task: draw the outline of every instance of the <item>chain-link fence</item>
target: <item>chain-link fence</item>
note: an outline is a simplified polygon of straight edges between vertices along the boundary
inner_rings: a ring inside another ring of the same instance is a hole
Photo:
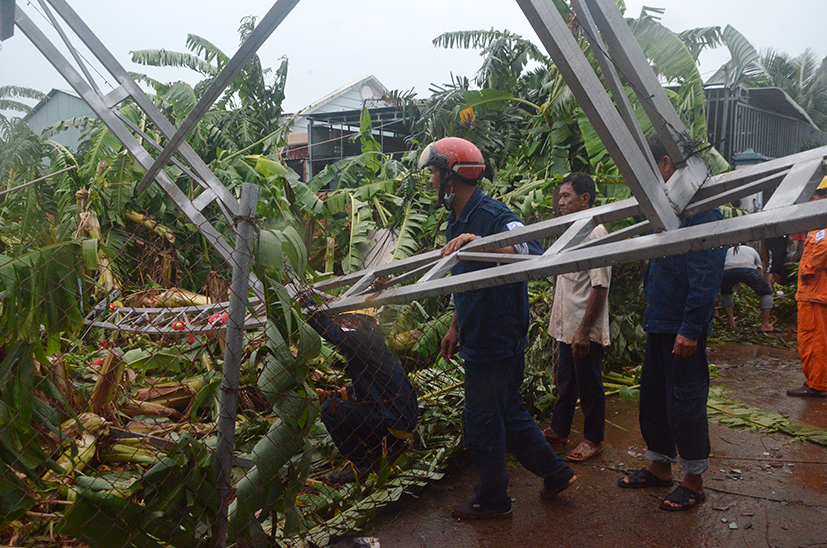
[[[253,214],[235,216],[236,253],[226,262],[195,228],[178,220],[174,211],[160,219],[135,211],[118,219],[98,219],[85,190],[78,193],[79,228],[72,242],[33,251],[21,246],[0,269],[3,285],[2,321],[7,334],[0,374],[0,453],[2,461],[0,544],[15,546],[196,546],[249,545],[322,546],[365,523],[377,510],[435,479],[461,444],[462,372],[454,364],[432,363],[449,316],[430,318],[415,306],[334,317],[295,275],[306,252],[294,230],[255,232]],[[250,279],[243,271],[253,247],[258,262]],[[389,341],[382,332],[392,323],[401,328]],[[100,223],[107,223],[106,245],[102,244]]]
[[[321,546],[365,524],[379,509],[441,476],[449,459],[461,446],[462,366],[438,359],[438,345],[450,321],[444,301],[388,307],[335,316],[326,310],[325,299],[294,273],[302,270],[302,241],[291,229],[255,232],[253,214],[235,217],[237,259],[225,261],[193,226],[176,223],[174,212],[160,220],[138,211],[111,220],[106,245],[96,246],[98,222],[82,191],[78,196],[79,240],[34,249],[23,246],[0,267],[3,286],[2,322],[6,338],[0,370],[1,544],[13,546],[245,546],[250,545]],[[606,353],[608,370],[639,366],[643,337],[640,327],[642,264],[616,268],[610,298],[613,343]],[[542,419],[554,403],[553,343],[546,334],[553,282],[531,283],[532,319],[525,390],[527,403]],[[721,308],[717,308],[713,339],[762,338],[779,341],[795,327],[794,285],[774,285],[772,314],[776,333],[760,333],[760,296],[749,290],[734,291],[735,330]],[[257,257],[252,279],[242,272],[251,247]],[[796,279],[793,263],[786,281]]]

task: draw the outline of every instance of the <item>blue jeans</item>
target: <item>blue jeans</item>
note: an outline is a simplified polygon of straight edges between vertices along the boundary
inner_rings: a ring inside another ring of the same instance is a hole
[[[558,399],[552,411],[551,428],[560,436],[569,436],[577,402],[579,396],[584,416],[584,438],[595,444],[599,444],[604,440],[605,418],[605,396],[602,378],[602,368],[603,346],[592,341],[589,354],[581,358],[575,358],[570,344],[560,343],[556,382],[558,393]]]
[[[685,474],[699,475],[709,467],[710,446],[706,406],[709,392],[709,374],[706,353],[706,335],[698,339],[696,352],[688,358],[679,358],[672,354],[676,334],[648,333],[640,384],[639,420],[641,432],[647,445],[646,458],[652,462],[673,463],[679,454]]]
[[[506,450],[510,451],[525,468],[536,475],[548,479],[551,485],[555,486],[573,477],[573,472],[554,452],[537,425],[524,406],[520,390],[523,380],[525,361],[524,355],[520,354],[509,358],[485,363],[465,362],[465,407],[463,414],[465,433],[465,447],[471,451],[480,480],[475,489],[477,499],[484,507],[499,511],[508,511],[511,507],[511,501],[507,493],[508,477],[505,462]]]

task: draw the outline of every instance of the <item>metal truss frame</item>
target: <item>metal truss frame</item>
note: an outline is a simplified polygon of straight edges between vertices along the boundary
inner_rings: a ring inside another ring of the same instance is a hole
[[[277,0],[237,52],[218,75],[182,124],[177,128],[160,112],[153,102],[65,0],[35,0],[50,24],[56,31],[74,61],[74,66],[13,0],[0,0],[0,38],[5,39],[11,36],[13,29],[10,22],[22,31],[146,171],[136,190],[142,192],[153,179],[168,195],[180,210],[226,261],[230,261],[233,251],[227,235],[222,235],[204,215],[204,210],[214,201],[233,227],[240,204],[185,140],[212,104],[298,2],[298,0]],[[167,140],[166,146],[162,146],[120,114],[117,106],[129,98],[155,125]],[[86,59],[75,45],[64,26],[73,33],[120,86],[107,93],[102,92]],[[162,168],[171,162],[198,185],[200,192],[192,201]],[[263,300],[262,284],[251,274],[251,286],[257,297]],[[154,159],[137,138],[147,143],[160,154]]]
[[[700,158],[683,147],[686,130],[613,0],[571,0],[577,22],[590,42],[601,71],[597,75],[554,3],[543,0],[516,0],[606,147],[635,198],[483,238],[444,258],[437,250],[315,284],[317,291],[344,291],[325,305],[332,311],[341,312],[552,276],[562,273],[682,253],[820,228],[827,226],[827,207],[821,202],[806,203],[825,174],[827,146],[711,177]],[[233,253],[225,236],[217,232],[201,212],[214,201],[231,222],[240,205],[190,147],[185,138],[232,79],[299,1],[278,0],[178,129],[169,122],[64,0],[37,0],[82,71],[81,75],[12,0],[0,0],[0,40],[10,36],[9,13],[14,11],[14,24],[29,38],[147,171],[138,188],[142,190],[154,179],[226,260]],[[663,184],[626,94],[622,77],[638,98],[678,169],[667,184]],[[694,227],[679,228],[681,219],[762,191],[774,192],[762,212]],[[158,127],[167,140],[166,146],[147,141],[160,154],[154,159],[135,137],[148,138],[120,115],[115,107],[130,97]],[[60,17],[118,82],[120,87],[103,95],[51,9]],[[505,255],[492,252],[505,246],[545,238],[557,238],[542,256]],[[198,184],[202,192],[191,202],[162,169],[171,161]],[[587,243],[582,242],[595,225],[640,216],[647,219]],[[446,278],[452,266],[464,260],[492,262],[491,268]],[[171,316],[167,314],[149,323],[166,330]],[[123,316],[107,323],[123,329]],[[252,285],[261,299],[261,285],[257,281]],[[208,327],[192,325],[187,328],[197,331]]]
[[[322,292],[350,286],[340,298],[325,305],[332,311],[338,312],[398,303],[577,271],[763,239],[827,226],[827,208],[824,203],[806,203],[825,174],[826,147],[711,177],[701,158],[684,150],[686,130],[621,14],[612,0],[571,0],[575,17],[591,44],[602,75],[596,74],[555,4],[544,0],[516,0],[583,109],[633,193],[633,199],[594,208],[474,241],[445,258],[436,251],[315,284]],[[678,169],[664,185],[617,73],[621,73],[640,102]],[[774,192],[763,212],[694,227],[679,228],[681,219],[762,191]],[[531,240],[557,238],[542,256],[504,256],[494,250]],[[595,225],[643,215],[646,220],[587,243],[582,243]],[[453,265],[462,260],[492,262],[492,267],[457,276],[445,277]]]

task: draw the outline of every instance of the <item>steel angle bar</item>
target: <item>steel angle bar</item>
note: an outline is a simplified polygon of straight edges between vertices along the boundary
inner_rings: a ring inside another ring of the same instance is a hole
[[[498,266],[450,277],[433,280],[425,284],[416,284],[327,303],[327,308],[335,313],[388,304],[399,304],[419,299],[543,278],[566,273],[707,249],[821,228],[826,224],[825,205],[816,201],[695,226],[647,235],[612,243],[563,253],[520,263]]]
[[[465,252],[486,252],[534,240],[562,235],[575,222],[581,219],[594,217],[597,223],[608,223],[640,215],[641,211],[636,200],[634,198],[595,207],[579,212],[495,234],[472,241],[461,249]],[[372,268],[378,278],[406,273],[441,260],[441,251],[436,250]],[[353,284],[368,272],[364,270],[313,284],[315,289],[326,290]]]
[[[694,200],[684,211],[682,215],[684,218],[695,215],[699,213],[752,195],[763,191],[770,190],[776,187],[786,175],[789,171],[782,171],[747,183],[739,187],[714,194],[707,198]]]
[[[89,106],[107,127],[145,169],[152,165],[152,158],[132,134],[103,102],[101,98],[22,10],[18,7],[15,20],[17,26],[65,79],[73,89]],[[170,178],[165,172],[159,172],[156,178],[157,182],[183,213],[196,227],[209,244],[219,252],[225,260],[230,261],[232,249],[224,237],[220,234]],[[263,298],[263,289],[260,282],[251,275],[253,289],[258,297]]]
[[[657,165],[649,150],[646,138],[641,127],[614,65],[609,57],[596,25],[588,7],[583,0],[572,0],[572,5],[581,25],[587,32],[594,56],[597,60],[604,78],[611,92],[616,106],[620,115],[654,173],[658,172]]]
[[[679,227],[680,221],[666,194],[659,174],[652,171],[649,163],[635,141],[584,54],[557,10],[554,3],[542,0],[516,0],[520,6],[543,44],[549,52],[556,66],[603,142],[644,213],[656,230],[669,230]]]
[[[58,21],[54,16],[45,0],[37,0],[49,21],[74,59],[78,67],[80,68],[89,84],[99,96],[104,97],[102,93],[90,72],[84,60],[77,51],[71,42]]]
[[[594,218],[596,223],[603,224],[641,215],[642,211],[636,199],[632,198],[617,202],[606,204],[563,216],[554,218],[511,230],[495,234],[475,240],[462,247],[463,251],[491,251],[525,242],[559,236],[566,232],[573,223],[585,218]]]
[[[137,187],[138,191],[143,190],[152,180],[155,174],[163,168],[177,149],[185,140],[207,110],[242,69],[271,34],[297,4],[299,0],[277,0],[277,1],[250,34],[236,53],[213,81],[210,86],[170,139],[164,150],[158,157]]]
[[[444,257],[419,279],[417,283],[425,283],[433,279],[441,278],[447,274],[455,265],[459,263],[458,251],[456,251]]]
[[[398,276],[380,281],[375,284],[377,288],[384,289],[406,283],[411,280],[416,279],[431,269],[431,264],[429,263],[414,269],[404,274],[398,275]]]
[[[113,109],[112,112],[119,120],[133,132],[138,135],[153,148],[159,152],[164,148],[159,144],[140,128],[136,125],[127,117],[123,115],[120,111]],[[201,186],[204,186],[204,182],[185,165],[173,157],[172,163],[181,170],[184,174],[192,179]],[[203,211],[203,207],[195,206],[199,211]],[[204,192],[212,192],[207,187]]]
[[[433,251],[413,256],[386,264],[372,268],[377,277],[386,277],[410,272],[413,269],[418,269],[424,265],[429,269],[431,264],[437,262],[441,257],[440,250]],[[314,288],[318,290],[328,290],[351,285],[360,279],[366,274],[367,270],[363,270],[321,281],[314,284]]]
[[[129,94],[123,86],[119,86],[103,96],[103,101],[107,108],[113,109],[119,104],[125,100],[130,97]]]
[[[709,180],[709,174],[703,161],[699,156],[695,155],[689,157],[682,166],[678,167],[676,171],[669,180],[666,185],[666,194],[678,213],[680,215],[697,193]]]
[[[825,146],[750,166],[745,166],[725,173],[712,176],[696,194],[692,199],[693,204],[722,193],[730,191],[777,174],[783,176],[795,165],[818,159],[827,159],[827,146]]]
[[[489,253],[467,252],[460,249],[457,256],[460,261],[468,261],[487,262],[501,264],[524,262],[530,260],[534,260],[536,256],[529,255],[498,253]]]
[[[824,159],[813,159],[802,163],[795,164],[781,182],[765,205],[763,210],[771,210],[809,200],[818,185],[825,175]]]
[[[638,96],[640,102],[654,126],[670,157],[682,173],[676,180],[673,175],[666,193],[677,212],[681,212],[709,176],[703,161],[695,155],[688,155],[678,143],[677,138],[689,134],[674,108],[627,23],[615,4],[606,0],[582,0],[591,8],[591,12],[607,43],[614,59]]]
[[[170,139],[176,132],[175,126],[165,117],[128,73],[65,0],[47,0],[54,10],[66,23],[103,66],[121,85],[127,93],[158,128],[164,136]],[[199,175],[203,184],[212,189],[229,214],[225,213],[229,221],[232,221],[231,215],[237,215],[239,205],[235,198],[209,169],[203,161],[187,142],[182,142],[177,151],[184,159]]]
[[[12,37],[14,32],[15,16],[15,11],[16,5],[15,0],[0,0],[0,42]]]
[[[580,243],[585,239],[598,224],[593,217],[584,217],[574,222],[543,254],[543,256],[554,255]]]
[[[375,273],[371,270],[366,273],[363,277],[349,288],[341,297],[345,297],[360,293],[369,288],[373,284],[376,279]]]
[[[641,235],[651,233],[652,231],[649,221],[641,221],[630,226],[617,230],[595,239],[583,242],[570,248],[569,251],[591,247],[596,247],[608,243],[616,242]]]
[[[641,103],[669,154],[676,164],[686,159],[687,155],[675,141],[675,136],[686,133],[686,129],[663,89],[634,35],[614,2],[609,0],[584,0],[587,5],[609,48],[612,58],[637,94]]]

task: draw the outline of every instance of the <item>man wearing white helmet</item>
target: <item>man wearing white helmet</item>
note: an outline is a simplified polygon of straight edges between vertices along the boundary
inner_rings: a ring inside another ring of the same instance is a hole
[[[506,450],[510,451],[525,468],[544,479],[542,497],[549,500],[570,486],[576,478],[573,472],[554,452],[539,428],[523,405],[520,389],[523,379],[529,319],[529,307],[526,282],[520,282],[453,294],[455,309],[453,320],[441,344],[440,353],[447,362],[457,350],[465,363],[465,408],[463,414],[466,447],[471,451],[480,479],[473,499],[452,508],[452,514],[459,519],[494,519],[512,517],[511,500],[507,493],[508,477],[505,463]],[[464,139],[448,137],[428,145],[420,156],[418,167],[431,169],[430,182],[438,194],[440,202],[451,212],[448,221],[446,244],[442,251],[443,256],[449,255],[475,239],[524,226],[517,216],[504,204],[485,195],[476,185],[486,168],[482,155],[476,146]],[[533,241],[499,249],[501,253],[543,254],[539,242]],[[450,270],[454,276],[491,267],[491,263],[462,261]]]

